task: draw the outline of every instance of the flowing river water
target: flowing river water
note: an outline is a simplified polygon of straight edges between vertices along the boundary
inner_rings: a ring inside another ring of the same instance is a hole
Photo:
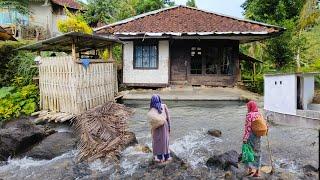
[[[171,117],[170,149],[194,170],[201,169],[209,174],[207,177],[214,179],[221,174],[212,172],[205,165],[206,160],[210,157],[231,150],[241,151],[243,129],[246,110],[245,104],[241,102],[207,101],[167,101]],[[11,159],[5,164],[0,167],[0,179],[86,179],[99,178],[103,179],[107,178],[112,179],[131,179],[137,172],[140,168],[148,168],[143,165],[150,160],[152,153],[144,152],[136,146],[127,148],[123,152],[119,163],[106,163],[99,160],[89,163],[77,163],[75,159],[77,153],[76,149],[50,160],[35,160],[27,157]],[[291,174],[294,178],[299,179],[304,165],[310,164],[318,168],[319,156],[318,131],[313,129],[308,129],[289,126],[272,125],[269,132],[273,158],[275,162],[275,167]],[[135,109],[135,115],[129,120],[129,129],[136,134],[139,144],[146,145],[151,147],[151,139],[150,130],[147,122],[146,115],[148,108],[148,101],[132,101],[123,102],[127,105]],[[262,164],[269,165],[269,154],[268,154],[266,138],[262,139]],[[222,136],[218,139],[207,134],[208,129],[218,129],[222,131]],[[61,131],[66,131],[65,127]]]

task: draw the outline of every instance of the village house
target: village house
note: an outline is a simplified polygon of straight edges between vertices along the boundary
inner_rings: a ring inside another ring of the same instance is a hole
[[[9,30],[13,33],[16,38],[31,39],[44,39],[57,36],[61,34],[58,30],[57,23],[58,19],[66,19],[66,13],[63,7],[65,7],[71,12],[75,12],[81,9],[81,5],[74,0],[29,0],[29,7],[30,15],[23,15],[11,9],[7,8],[0,8],[0,25]]]
[[[129,86],[160,87],[164,87],[173,84],[203,85],[216,86],[234,86],[239,81],[241,76],[240,67],[240,60],[255,60],[239,52],[239,44],[262,40],[280,35],[284,30],[283,28],[258,22],[241,19],[180,5],[162,9],[143,14],[111,24],[95,29],[95,33],[108,36],[112,35],[124,41],[123,50],[123,83]]]

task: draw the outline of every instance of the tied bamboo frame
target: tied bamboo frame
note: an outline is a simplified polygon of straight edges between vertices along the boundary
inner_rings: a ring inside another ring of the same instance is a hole
[[[116,66],[112,63],[91,63],[87,69],[81,64],[74,62],[72,56],[64,56],[60,57],[50,57],[42,58],[40,62],[39,69],[40,106],[41,110],[46,110],[56,112],[61,112],[74,114],[78,114],[105,103],[108,101],[114,101],[115,94],[118,93],[117,80],[117,73]]]

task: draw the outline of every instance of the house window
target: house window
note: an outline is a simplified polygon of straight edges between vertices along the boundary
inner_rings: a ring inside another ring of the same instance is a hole
[[[191,50],[191,74],[202,74],[202,52],[200,47],[192,47]]]
[[[223,51],[222,55],[221,70],[221,74],[226,74],[230,75],[233,74],[233,70],[231,65],[232,63],[232,47],[226,47],[222,48],[222,53]]]
[[[158,67],[158,44],[154,42],[142,42],[144,43],[139,42],[135,42],[134,47],[134,68],[139,69],[157,69]]]

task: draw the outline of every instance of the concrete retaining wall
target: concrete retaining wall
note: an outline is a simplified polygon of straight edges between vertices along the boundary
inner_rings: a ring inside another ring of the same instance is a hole
[[[277,124],[279,124],[291,126],[307,128],[316,129],[320,129],[320,119],[317,119],[309,117],[300,116],[296,115],[292,115],[274,112],[272,111],[265,110],[265,118],[269,121],[271,121]]]

